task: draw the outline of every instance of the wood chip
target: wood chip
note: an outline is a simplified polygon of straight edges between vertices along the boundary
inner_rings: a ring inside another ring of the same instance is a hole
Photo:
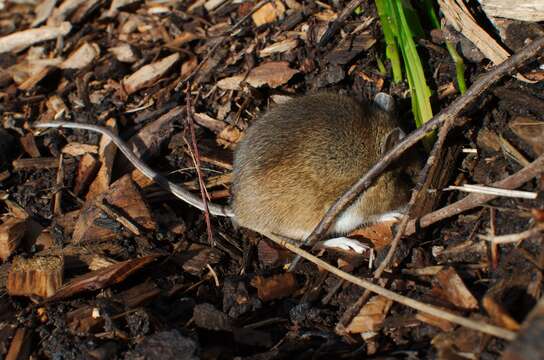
[[[99,159],[101,166],[95,179],[89,187],[89,190],[85,199],[94,199],[94,198],[108,189],[111,181],[114,160],[117,153],[117,147],[108,137],[102,136],[99,145]],[[106,125],[112,132],[117,133],[117,124],[115,119],[111,118],[106,121]]]
[[[324,22],[331,22],[335,20],[338,16],[339,15],[335,12],[331,10],[327,9],[327,10],[322,11],[315,14],[314,15],[317,20]]]
[[[285,7],[278,1],[270,2],[266,4],[256,11],[251,16],[253,21],[256,26],[261,26],[275,21],[282,16],[285,11]]]
[[[86,0],[79,6],[77,8],[72,14],[70,17],[70,21],[71,23],[75,23],[77,24],[83,21],[96,9],[101,2],[101,0]]]
[[[22,147],[27,154],[34,158],[39,158],[41,155],[36,143],[34,135],[31,133],[27,133],[26,135],[20,138],[20,142]]]
[[[111,52],[118,61],[128,63],[133,63],[139,60],[130,44],[123,44],[109,49],[108,51]]]
[[[350,333],[359,333],[376,332],[383,326],[383,322],[391,307],[393,302],[385,297],[379,296],[373,296],[361,309],[358,315],[356,315],[346,329]]]
[[[217,84],[218,87],[223,90],[239,90],[241,82],[244,81],[254,87],[260,87],[267,84],[270,88],[275,88],[288,82],[294,75],[298,73],[298,70],[291,69],[288,62],[282,61],[276,62],[266,62],[251,70],[246,78],[243,74],[234,76],[220,80]]]
[[[5,261],[15,252],[19,246],[27,228],[26,219],[17,218],[13,217],[8,217],[0,226],[0,260]]]
[[[132,4],[138,3],[140,1],[138,0],[113,0],[111,3],[109,10],[104,15],[104,17],[108,17],[111,18],[116,17],[120,9],[127,7]]]
[[[208,12],[212,11],[217,8],[225,2],[227,0],[208,0],[204,3],[204,7]]]
[[[183,115],[185,107],[183,106],[177,106],[160,117],[156,120],[148,124],[144,127],[136,134],[130,138],[127,144],[134,152],[137,156],[143,159],[149,159],[154,157],[159,154],[162,147],[170,138],[174,131],[174,122],[177,120]]]
[[[169,47],[180,47],[185,44],[198,39],[202,39],[203,37],[193,32],[186,31],[182,31],[179,35],[175,35],[177,36],[170,42],[168,44]]]
[[[57,0],[43,0],[37,4],[34,10],[35,14],[35,18],[31,26],[35,27],[39,25],[46,21],[53,11],[54,8],[57,2]]]
[[[96,241],[107,241],[123,235],[114,229],[96,224],[95,221],[105,216],[104,212],[99,205],[105,202],[115,208],[121,209],[130,222],[136,224],[143,229],[152,230],[156,228],[156,224],[148,207],[144,200],[138,187],[127,174],[115,182],[103,193],[96,197],[94,201],[87,202],[83,208],[76,224],[72,238],[72,240],[75,244]],[[114,222],[118,219],[107,217]]]
[[[219,133],[228,125],[224,122],[216,119],[204,113],[194,113],[193,116],[194,119],[197,124],[206,128],[210,130],[215,133]]]
[[[115,295],[115,299],[122,303],[126,308],[131,309],[135,308],[144,304],[148,302],[161,294],[161,290],[155,283],[150,281],[145,282],[137,285]]]
[[[481,0],[480,2],[485,12],[488,16],[518,20],[528,22],[537,22],[544,21],[544,2],[541,0],[518,0],[514,1],[494,0]]]
[[[28,91],[33,89],[47,76],[56,68],[52,66],[47,66],[42,68],[37,72],[20,84],[18,88],[23,91]]]
[[[518,331],[520,327],[519,321],[515,320],[508,310],[507,306],[514,304],[511,298],[515,293],[514,289],[518,288],[523,285],[516,283],[509,283],[509,281],[500,280],[489,289],[483,298],[482,303],[485,310],[494,322],[503,327],[514,331]],[[511,309],[511,311],[519,311],[516,309]]]
[[[26,82],[35,81],[30,79],[35,79],[39,78],[45,69],[59,66],[62,61],[62,58],[54,58],[50,59],[40,59],[23,61],[12,66],[7,69],[7,71],[11,77],[14,82],[20,85]]]
[[[416,319],[438,328],[442,330],[442,331],[449,332],[454,330],[455,329],[455,325],[448,321],[440,318],[435,317],[426,313],[418,312],[416,315]]]
[[[13,33],[0,38],[0,53],[9,52],[11,51],[16,52],[22,51],[28,47],[43,41],[53,40],[60,36],[64,36],[70,32],[72,27],[69,22],[64,22],[57,26],[45,26],[35,29],[26,30]]]
[[[63,69],[81,69],[87,66],[100,56],[100,50],[99,46],[95,43],[85,43],[72,53],[69,56],[60,66]]]
[[[509,57],[509,53],[503,48],[488,34],[480,27],[466,6],[458,1],[454,0],[439,0],[440,7],[449,23],[451,23],[456,29],[464,35],[481,50],[483,54],[494,63],[497,64],[501,63]]]
[[[325,56],[326,60],[333,64],[338,64],[342,65],[346,64],[359,55],[363,52],[368,50],[376,43],[376,39],[369,33],[361,33],[354,37],[348,37],[344,39],[330,52]]]
[[[85,305],[69,312],[66,315],[66,322],[68,330],[75,335],[82,335],[80,334],[88,335],[96,333],[104,330],[105,318],[101,316],[99,308],[89,305]]]
[[[143,257],[118,263],[102,269],[85,274],[74,279],[57,291],[55,295],[48,299],[50,301],[55,301],[67,298],[82,292],[102,289],[122,282],[129,276],[155,260],[159,256],[153,255]]]
[[[9,360],[30,359],[32,352],[33,334],[31,329],[27,328],[18,328],[12,340],[8,351],[6,355],[5,360]]]
[[[263,266],[268,267],[275,267],[286,264],[292,259],[292,253],[285,249],[280,247],[274,243],[266,240],[262,240],[257,242],[257,248],[259,261]]]
[[[217,251],[217,249],[211,248],[205,245],[197,244],[191,244],[176,261],[183,263],[182,266],[183,270],[195,276],[198,276],[208,269],[207,266],[217,264],[221,259],[221,252]]]
[[[47,21],[47,25],[57,25],[66,19],[78,9],[78,7],[86,3],[89,0],[66,0],[61,3],[59,7],[55,8],[53,12]]]
[[[270,45],[259,51],[258,54],[261,57],[267,57],[275,54],[287,52],[296,48],[298,44],[298,39],[286,39],[281,41],[280,41]]]
[[[45,157],[40,158],[33,158],[13,160],[12,164],[14,171],[28,170],[47,169],[54,169],[58,168],[59,162],[58,158],[52,157]]]
[[[47,99],[46,103],[47,109],[44,113],[40,114],[39,121],[44,122],[53,121],[61,117],[61,116],[70,113],[68,108],[60,96],[56,95],[52,95]]]
[[[21,257],[16,257],[13,261],[12,266],[9,272],[8,277],[7,290],[10,295],[15,296],[30,296],[34,295],[47,298],[52,296],[62,286],[64,267],[64,261],[62,257],[58,256],[50,256],[46,257],[36,256],[35,257],[26,259]]]
[[[509,123],[509,127],[515,134],[529,145],[532,149],[535,155],[538,156],[544,153],[544,122],[533,119],[528,117],[524,117],[518,116],[513,120]]]
[[[498,135],[494,131],[486,129],[483,129],[478,132],[477,141],[478,147],[479,147],[487,151],[493,151],[497,152],[501,149],[500,139]]]
[[[93,155],[87,153],[82,156],[78,164],[76,176],[74,184],[74,193],[79,196],[86,190],[97,174],[100,167],[100,163],[98,161]]]
[[[479,308],[477,300],[468,289],[456,271],[451,267],[447,267],[436,274],[433,284],[435,285],[433,292],[444,300],[460,308],[470,310],[474,310]]]
[[[208,189],[214,187],[223,185],[228,186],[232,181],[232,173],[220,174],[222,175],[212,176],[206,177],[205,182],[205,187]],[[183,186],[190,190],[199,190],[200,188],[198,178],[190,181],[183,183]]]
[[[89,154],[97,154],[98,152],[98,146],[96,145],[92,145],[73,142],[72,142],[64,146],[61,153],[75,157],[84,155]]]
[[[132,94],[139,90],[153,86],[167,71],[171,69],[174,64],[179,60],[180,56],[177,52],[151,64],[146,65],[142,67],[134,73],[122,81],[124,89],[128,95]]]
[[[80,215],[81,211],[82,210],[78,209],[64,214],[55,218],[56,223],[64,229],[64,233],[68,236],[72,234],[75,227],[76,222]]]

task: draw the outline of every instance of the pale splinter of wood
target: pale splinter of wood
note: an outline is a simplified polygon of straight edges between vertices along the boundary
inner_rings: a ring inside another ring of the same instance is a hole
[[[64,22],[57,26],[45,26],[38,28],[16,32],[0,38],[0,53],[13,51],[17,52],[23,50],[28,47],[40,42],[55,39],[60,36],[63,36],[69,33],[71,29],[71,24],[68,22]]]
[[[446,190],[457,190],[465,192],[474,193],[506,197],[528,199],[536,199],[538,195],[537,193],[533,192],[514,190],[505,189],[490,187],[480,185],[466,184],[462,185],[464,186],[449,186]]]
[[[544,225],[540,225],[531,229],[524,231],[520,233],[513,234],[509,234],[497,236],[489,235],[479,235],[479,239],[480,238],[484,240],[489,241],[495,244],[506,244],[518,242],[525,240],[533,236],[538,234],[544,230]]]

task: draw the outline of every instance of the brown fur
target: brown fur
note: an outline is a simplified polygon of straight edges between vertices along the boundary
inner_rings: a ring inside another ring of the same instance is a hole
[[[263,233],[274,233],[301,239],[313,229],[336,199],[341,195],[380,158],[386,136],[398,126],[388,113],[366,104],[362,104],[349,97],[328,93],[320,93],[293,99],[273,108],[248,129],[235,154],[232,205],[236,220],[241,226]],[[408,187],[392,172],[387,172],[356,202],[363,224],[366,217],[397,209],[408,200]]]

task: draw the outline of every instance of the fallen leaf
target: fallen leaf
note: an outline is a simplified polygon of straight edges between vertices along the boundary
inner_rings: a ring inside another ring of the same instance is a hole
[[[478,309],[478,302],[466,286],[463,281],[454,269],[450,267],[448,267],[437,273],[433,282],[434,285],[433,292],[450,303],[460,308],[471,310]]]
[[[397,223],[393,221],[383,222],[371,225],[362,229],[358,229],[348,235],[348,237],[355,236],[360,236],[365,238],[371,241],[375,250],[379,250],[386,246],[390,244],[393,238],[392,226]]]
[[[362,307],[358,315],[353,318],[346,330],[350,333],[359,333],[374,332],[380,329],[387,314],[392,305],[393,301],[382,296],[374,296]]]
[[[257,276],[251,280],[251,285],[257,288],[259,298],[265,302],[286,297],[292,294],[297,289],[297,283],[295,277],[292,273],[285,273],[266,278],[261,276]]]
[[[244,74],[237,75],[220,80],[217,84],[218,87],[223,90],[240,90],[240,83],[245,80],[249,84],[254,87],[260,87],[264,85],[268,85],[272,88],[275,88],[288,82],[298,71],[290,68],[288,62],[282,61],[274,62],[266,62],[251,70],[246,78],[244,78]]]

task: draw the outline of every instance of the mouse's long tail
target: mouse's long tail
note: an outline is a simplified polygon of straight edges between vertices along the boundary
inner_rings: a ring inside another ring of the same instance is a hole
[[[100,126],[70,122],[59,121],[57,122],[52,122],[36,123],[32,125],[37,128],[70,128],[87,130],[97,132],[109,138],[119,149],[132,164],[136,168],[144,174],[145,176],[154,181],[166,190],[170,192],[180,199],[197,208],[205,212],[205,207],[202,199],[182,187],[171,182],[163,176],[148,166],[141,160],[137,156],[125,143],[122,139],[108,129]],[[220,216],[233,217],[234,215],[230,207],[218,205],[213,203],[208,203],[208,210],[213,215]]]

